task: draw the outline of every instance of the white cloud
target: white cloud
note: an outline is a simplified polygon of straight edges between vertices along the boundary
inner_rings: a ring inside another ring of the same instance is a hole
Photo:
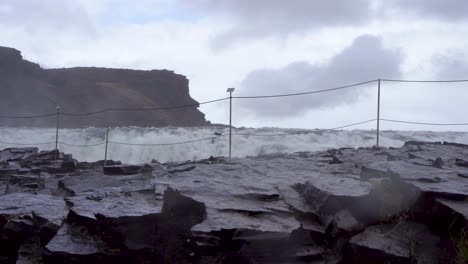
[[[234,1],[228,0],[179,0],[179,2],[199,12],[200,16],[206,16],[220,18],[232,27],[214,37],[213,44],[214,48],[221,48],[229,46],[233,42],[238,43],[242,40],[251,39],[257,39],[272,36],[278,36],[282,37],[297,33],[309,32],[312,29],[319,29],[323,27],[338,26],[360,25],[368,21],[372,17],[371,6],[372,0],[356,0],[352,1],[342,0],[315,1],[305,0],[291,0],[287,1],[279,0],[238,0]]]
[[[311,64],[307,62],[294,62],[283,68],[277,69],[263,69],[254,71],[247,76],[242,83],[242,89],[238,94],[259,95],[266,95],[320,90],[344,85],[382,78],[392,78],[401,76],[400,67],[403,59],[398,52],[383,48],[380,39],[374,36],[367,35],[356,38],[352,45],[334,57],[326,64]],[[348,89],[314,95],[310,95],[264,99],[242,99],[241,105],[257,116],[275,116],[279,117],[303,115],[310,109],[335,107],[347,103],[355,102],[363,93],[362,86]]]
[[[76,1],[66,0],[61,1],[47,0],[38,1],[28,0],[2,0],[1,7],[0,25],[24,30],[32,34],[43,31],[58,33],[68,31],[79,31],[83,33],[91,33],[93,29],[87,13]]]

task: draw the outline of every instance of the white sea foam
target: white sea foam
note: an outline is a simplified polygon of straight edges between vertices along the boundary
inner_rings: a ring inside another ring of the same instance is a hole
[[[148,144],[141,146],[122,145],[110,143],[108,147],[108,158],[132,164],[148,162],[155,159],[161,162],[203,159],[212,156],[227,156],[229,151],[228,128],[205,127],[191,128],[153,128],[123,127],[112,129],[109,136],[111,142],[143,144]],[[300,151],[314,151],[342,147],[363,147],[375,145],[376,138],[375,131],[365,130],[353,130],[331,131],[281,129],[276,128],[235,128],[232,140],[232,156],[241,157],[273,153],[290,153]],[[55,129],[29,128],[0,128],[0,148],[19,147],[23,145],[5,143],[18,143],[38,147],[42,150],[55,149]],[[411,140],[430,141],[444,141],[468,144],[468,132],[395,131],[381,131],[381,146],[392,147],[401,147],[405,141]],[[105,142],[106,130],[99,128],[87,128],[83,129],[60,129],[59,134],[59,141],[65,143],[76,145],[90,145]],[[75,158],[81,161],[94,161],[104,159],[105,144],[91,147],[81,147],[59,144],[59,149],[67,153],[72,153]],[[174,143],[202,139],[212,137],[217,139],[185,144],[162,146],[153,146],[149,144]],[[293,132],[306,132],[301,134],[282,136],[264,136],[274,134],[290,133]],[[35,143],[50,143],[43,145],[35,145]],[[220,133],[223,135],[217,137],[214,133]]]

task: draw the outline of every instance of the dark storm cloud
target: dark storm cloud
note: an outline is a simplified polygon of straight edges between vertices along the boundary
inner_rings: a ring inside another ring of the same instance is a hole
[[[230,42],[248,38],[259,38],[269,36],[286,36],[292,33],[298,33],[315,28],[327,26],[355,25],[367,22],[371,16],[370,6],[371,0],[332,0],[322,1],[300,0],[235,0],[178,0],[183,4],[192,8],[198,11],[203,15],[211,15],[227,17],[234,22],[233,28],[217,36],[214,41],[214,45],[217,47],[227,46]]]
[[[464,0],[395,0],[391,1],[383,0],[383,7],[391,7],[391,6],[399,8],[403,10],[414,12],[416,15],[424,17],[432,17],[445,20],[451,21],[464,20],[468,19],[468,1]]]
[[[369,35],[357,37],[353,44],[331,59],[329,63],[325,65],[310,64],[306,62],[296,62],[280,69],[267,69],[257,70],[249,74],[243,81],[238,95],[263,95],[293,93],[318,90],[381,78],[395,78],[401,76],[400,67],[402,58],[399,52],[383,48],[379,38]],[[243,108],[254,114],[262,116],[275,116],[280,117],[301,115],[312,109],[334,107],[340,105],[357,101],[367,90],[369,86],[365,86],[330,92],[303,96],[262,99],[238,99]],[[375,87],[375,83],[370,85]]]
[[[84,8],[75,1],[65,0],[58,1],[54,0],[2,0],[0,3],[0,27],[19,28],[33,34],[37,32],[45,31],[57,33],[66,32],[92,33],[92,27],[88,16]]]

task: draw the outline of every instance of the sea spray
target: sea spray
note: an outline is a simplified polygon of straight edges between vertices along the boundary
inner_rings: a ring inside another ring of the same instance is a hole
[[[161,162],[192,160],[207,158],[211,156],[228,156],[228,129],[224,127],[197,127],[185,128],[177,127],[157,128],[121,127],[110,129],[108,151],[108,158],[132,164],[144,163],[155,159]],[[367,147],[375,144],[375,131],[365,130],[350,130],[332,131],[272,128],[237,128],[233,130],[232,151],[233,157],[241,157],[275,153],[290,153],[300,151],[317,151],[331,148],[348,147]],[[67,153],[72,153],[75,158],[81,161],[95,161],[104,159],[106,132],[106,128],[85,128],[81,129],[59,129],[59,142],[64,143],[59,145],[60,150]],[[29,146],[36,146],[42,150],[49,150],[55,148],[55,129],[35,128],[0,128],[0,148],[21,147],[23,143]],[[401,147],[405,141],[411,140],[430,141],[444,141],[468,144],[468,132],[395,131],[381,131],[381,145],[387,147]],[[207,139],[202,141],[183,144],[169,145],[175,143],[200,140],[198,139]],[[98,146],[80,146],[83,145],[97,145]],[[39,143],[46,143],[48,144],[35,145]]]

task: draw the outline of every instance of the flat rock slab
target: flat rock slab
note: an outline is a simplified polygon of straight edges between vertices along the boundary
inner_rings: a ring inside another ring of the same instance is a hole
[[[391,162],[368,164],[368,168],[378,171],[384,174],[390,171],[418,188],[423,192],[435,193],[435,194],[447,196],[468,196],[468,179],[458,176],[459,171],[450,169],[440,169],[427,166],[416,165],[405,161],[391,161]]]
[[[32,157],[38,153],[38,148],[15,148],[5,149],[1,151],[0,152],[0,162],[12,161],[17,160],[23,160],[28,159]]]
[[[320,174],[299,187],[301,188],[300,192],[311,208],[316,212],[320,214],[333,214],[339,211],[339,210],[351,207],[356,207],[364,199],[370,195],[372,187],[371,183],[362,181],[345,175],[324,174]]]
[[[211,232],[225,230],[233,230],[237,229],[244,230],[253,230],[263,232],[279,232],[290,233],[300,227],[300,223],[296,220],[292,214],[286,215],[267,213],[256,213],[245,211],[244,212],[236,210],[224,210],[226,211],[211,208],[207,208],[207,219],[201,223],[193,227],[191,231],[208,233]]]
[[[464,217],[466,223],[468,223],[468,200],[458,201],[451,200],[440,198],[438,198],[437,201],[438,202],[443,205],[449,208],[455,212],[459,214]]]
[[[39,194],[38,195],[23,193],[13,193],[1,196],[0,211],[0,217],[10,220],[23,218],[38,219],[43,219],[50,223],[51,227],[58,229],[66,217],[68,212],[65,202],[61,197]]]
[[[163,201],[157,198],[151,193],[128,192],[126,193],[101,193],[94,192],[90,193],[83,193],[80,195],[66,198],[66,200],[70,205],[72,211],[81,216],[96,220],[95,216],[99,214],[108,218],[116,219],[122,217],[136,217],[154,214],[158,214],[161,213]]]
[[[82,175],[72,176],[68,176],[62,179],[58,183],[60,188],[72,195],[79,195],[80,193],[99,192],[119,192],[145,190],[154,190],[154,185],[151,178],[146,175],[133,175],[114,177],[115,176],[103,175],[92,171],[86,172]]]
[[[240,164],[213,163],[215,164],[198,164],[194,169],[179,172],[172,177],[167,178],[164,182],[156,182],[156,185],[166,185],[178,190],[182,194],[205,204],[207,208],[207,219],[202,223],[196,226],[191,230],[205,232],[218,231],[224,229],[249,229],[263,231],[290,232],[299,227],[299,223],[295,218],[270,178],[247,167]],[[243,177],[249,177],[248,181]]]
[[[383,224],[369,227],[361,233],[352,237],[349,242],[352,255],[353,263],[413,263],[413,261],[420,260],[416,263],[439,263],[439,250],[438,246],[440,239],[432,234],[426,226],[418,223],[410,222],[399,222],[392,224]]]

